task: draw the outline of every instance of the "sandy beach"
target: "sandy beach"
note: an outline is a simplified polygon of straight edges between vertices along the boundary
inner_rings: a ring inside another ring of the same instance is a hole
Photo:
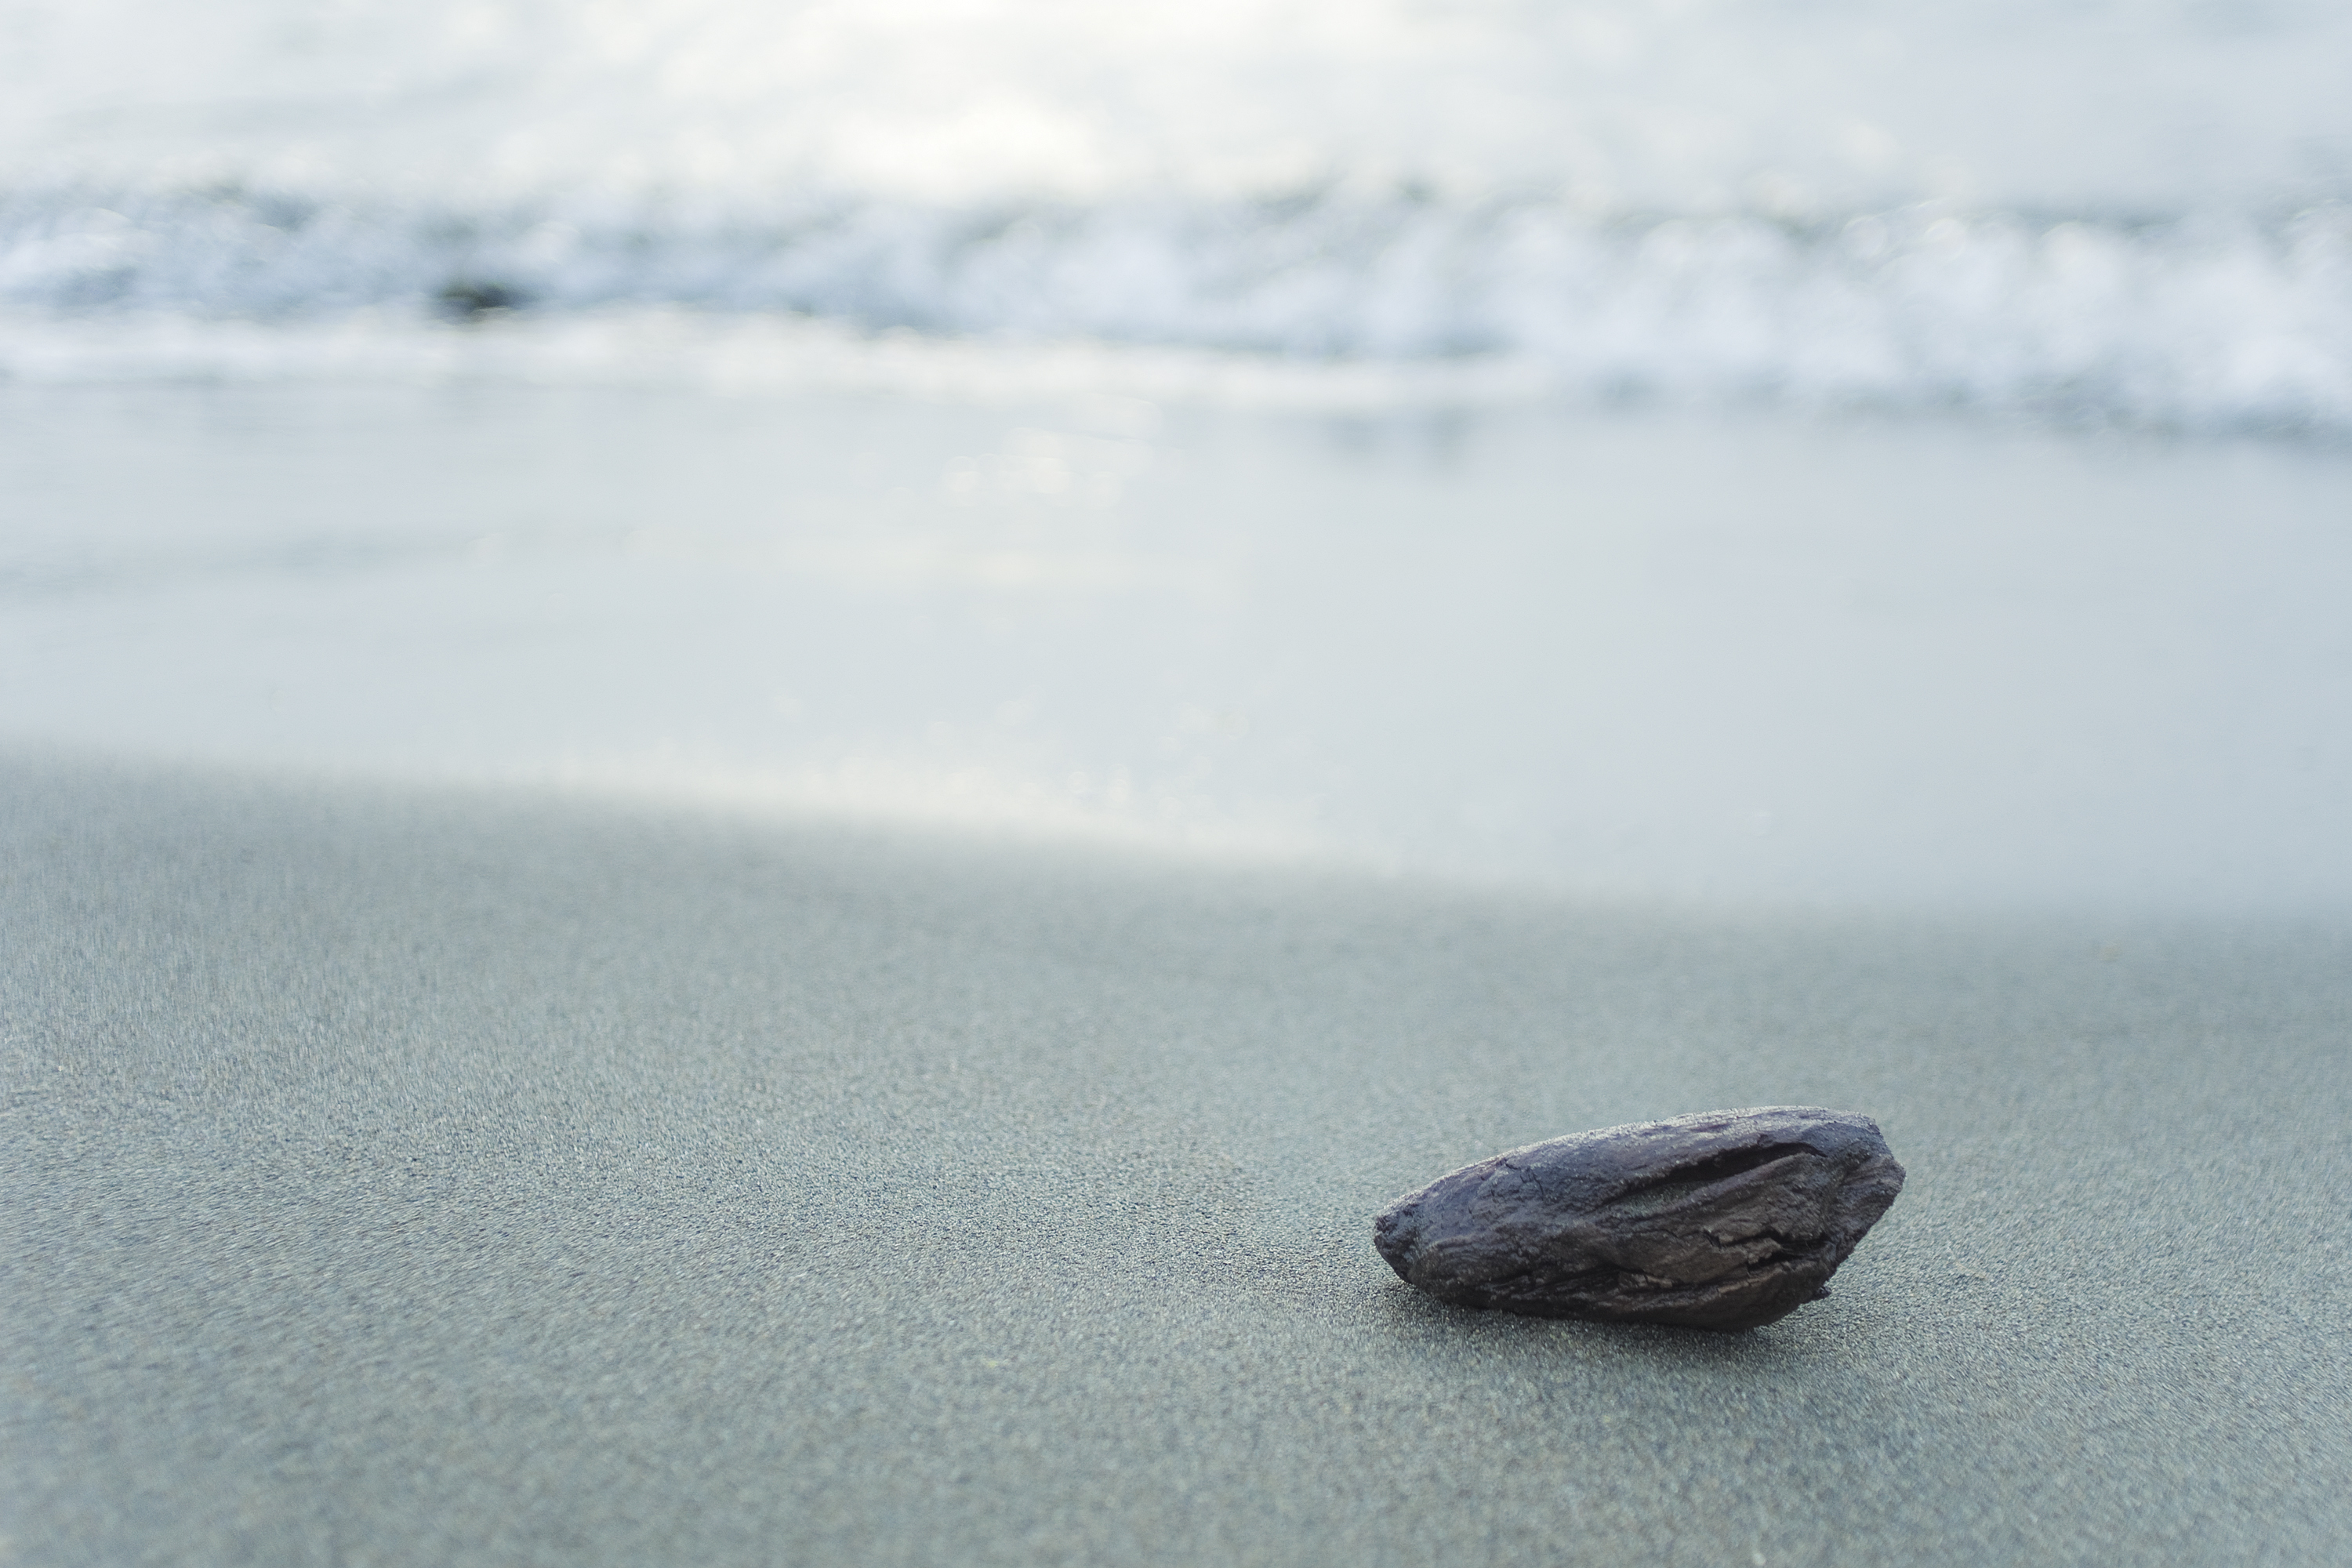
[[[0,1],[0,1568],[1119,1568],[2344,1567],[2352,1544],[2352,6],[1300,0],[1134,8],[1036,0]],[[1592,1128],[1770,1105],[1874,1117],[1909,1182],[1821,1300],[1744,1334],[1524,1319],[1446,1306],[1399,1280],[1372,1245],[1376,1213],[1473,1161]]]
[[[18,753],[0,776],[2,1345],[9,1372],[0,1527],[12,1563],[2336,1563],[2352,1552],[2347,1374],[2351,942],[2342,922],[1714,913],[1295,871],[1246,872],[490,794],[303,787]],[[1518,1320],[1439,1308],[1400,1284],[1371,1251],[1369,1216],[1391,1196],[1475,1157],[1562,1131],[1700,1108],[1821,1102],[1876,1116],[1911,1180],[1823,1302],[1740,1337]]]

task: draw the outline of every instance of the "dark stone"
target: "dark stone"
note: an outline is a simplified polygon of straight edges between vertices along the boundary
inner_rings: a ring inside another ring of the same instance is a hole
[[[519,289],[497,282],[459,280],[451,281],[436,295],[436,302],[445,314],[459,320],[474,320],[497,312],[510,311],[529,303],[528,296]]]
[[[1491,1157],[1397,1200],[1375,1219],[1375,1245],[1402,1279],[1451,1303],[1538,1315],[1739,1331],[1772,1321],[1828,1293],[1826,1281],[1896,1197],[1906,1175],[1870,1118],[1816,1108],[1775,1107],[1709,1112],[1566,1136]]]

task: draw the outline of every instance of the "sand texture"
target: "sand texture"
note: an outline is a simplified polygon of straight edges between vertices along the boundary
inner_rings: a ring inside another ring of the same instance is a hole
[[[499,799],[286,789],[21,760],[0,768],[0,1354],[6,1370],[0,1525],[9,1563],[2330,1563],[2352,1560],[2350,1322],[2352,943],[2340,925],[1678,914],[1308,876],[1183,871]],[[1448,1308],[1402,1284],[1372,1250],[1370,1217],[1391,1199],[1470,1161],[1559,1133],[1719,1106],[1823,1104],[1874,1116],[1910,1180],[1822,1302],[1743,1336],[1556,1321]]]

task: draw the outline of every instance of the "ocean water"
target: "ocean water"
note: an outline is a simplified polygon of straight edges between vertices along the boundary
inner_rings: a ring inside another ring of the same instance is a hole
[[[907,367],[890,334],[993,345],[999,375],[1069,376],[1074,342],[1108,390],[1395,404],[1549,400],[1947,409],[2187,430],[2352,431],[2352,12],[2314,0],[1216,0],[1159,10],[1038,0],[886,0],[855,5],[706,0],[5,0],[0,21],[0,374],[18,379],[433,375],[788,380],[821,370],[868,383]],[[488,306],[520,318],[467,336],[450,324]]]
[[[347,776],[574,790],[736,810],[1680,900],[2207,908],[2352,906],[2352,10],[2313,4],[1606,0],[1591,5],[1209,0],[1159,11],[1023,0],[796,4],[0,0],[0,745]]]

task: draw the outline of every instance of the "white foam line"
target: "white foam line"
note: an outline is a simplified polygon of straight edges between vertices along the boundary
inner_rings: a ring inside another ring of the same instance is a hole
[[[1529,357],[1501,355],[1444,363],[1311,360],[1203,349],[1124,345],[1094,341],[926,336],[901,330],[869,335],[836,323],[771,313],[721,314],[667,307],[623,307],[552,316],[523,316],[467,326],[420,321],[401,311],[364,310],[328,319],[266,322],[149,311],[71,320],[25,314],[0,317],[0,378],[38,385],[169,382],[263,384],[350,381],[423,384],[475,383],[682,387],[724,393],[875,392],[965,403],[1014,405],[1081,396],[1117,396],[1245,409],[1342,411],[1523,403],[1557,394],[1559,379]]]

